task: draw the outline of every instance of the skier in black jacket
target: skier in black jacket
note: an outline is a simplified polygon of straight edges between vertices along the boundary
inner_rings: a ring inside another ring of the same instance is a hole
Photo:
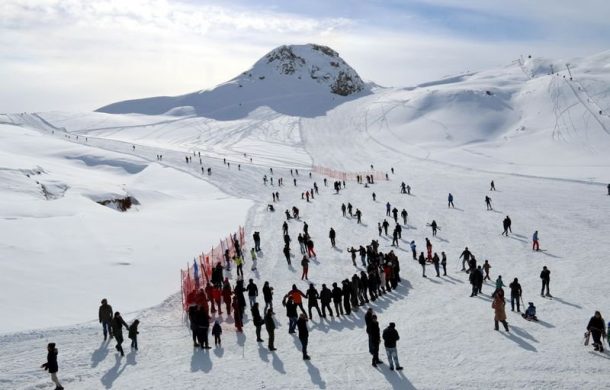
[[[548,297],[552,297],[549,291],[550,277],[550,271],[545,265],[542,270],[540,276],[542,283],[541,296],[544,296],[544,292],[546,287],[546,296]]]
[[[372,355],[372,366],[376,368],[378,364],[384,364],[379,358],[379,345],[381,340],[380,333],[380,328],[377,319],[377,315],[373,314],[368,328],[369,344],[369,351]]]
[[[57,359],[58,351],[55,343],[48,343],[47,350],[48,351],[47,358],[47,362],[41,365],[41,367],[48,371],[51,375],[51,379],[56,386],[55,390],[63,390],[64,388],[60,383],[57,377],[58,368],[58,364]]]
[[[587,326],[587,330],[592,333],[594,350],[602,352],[604,351],[602,342],[601,337],[606,337],[606,331],[605,322],[599,311],[596,311],[594,315],[590,320]]]
[[[521,286],[518,281],[518,278],[514,278],[513,282],[509,284],[510,291],[511,293],[511,311],[515,311],[515,302],[516,300],[517,311],[520,312],[520,303],[522,292]]]

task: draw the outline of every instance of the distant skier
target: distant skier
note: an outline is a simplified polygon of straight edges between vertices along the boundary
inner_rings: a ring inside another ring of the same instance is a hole
[[[343,217],[346,217],[346,205],[343,203],[341,206],[342,213]]]
[[[395,223],[399,223],[397,222],[398,214],[398,210],[395,206],[392,210],[392,215],[394,219]]]
[[[599,311],[596,311],[594,315],[590,320],[587,326],[587,331],[592,335],[593,339],[593,345],[595,351],[604,352],[603,344],[601,338],[606,336],[606,331],[605,322]]]
[[[391,205],[388,201],[386,204],[386,216],[390,216],[391,214]]]
[[[518,278],[514,278],[514,281],[509,284],[509,286],[511,293],[511,311],[515,311],[515,302],[516,300],[517,312],[520,312],[520,302],[522,294],[522,291],[521,286],[518,281]]]
[[[336,237],[336,233],[334,229],[334,228],[331,227],[329,233],[329,237],[331,242],[331,246],[334,248],[336,245],[335,239]]]
[[[454,208],[453,197],[453,196],[450,192],[448,195],[448,207],[450,208]]]
[[[485,201],[487,209],[488,210],[493,210],[491,203],[491,198],[489,196],[485,196]]]
[[[357,223],[360,224],[361,224],[361,220],[362,212],[358,209],[357,208],[355,214],[357,218]]]
[[[41,365],[41,367],[48,371],[51,376],[51,380],[56,386],[55,390],[63,390],[64,388],[59,381],[57,377],[58,368],[58,364],[57,359],[58,351],[55,343],[48,343],[47,350],[47,362]]]
[[[540,277],[542,281],[542,283],[541,296],[545,296],[545,287],[546,289],[546,296],[548,297],[552,297],[549,290],[550,279],[550,275],[551,271],[546,267],[548,266],[543,266],[543,270],[541,272]]]
[[[493,180],[492,180],[490,184],[490,191],[496,191],[495,184]]]
[[[509,216],[505,216],[507,217],[503,220],[503,226],[504,230],[502,234],[503,235],[508,236],[508,235],[509,230],[512,234],[511,224],[512,224],[511,218],[510,220]]]
[[[413,239],[410,243],[410,246],[412,253],[413,260],[417,260],[417,255],[416,244],[414,240]]]
[[[497,332],[499,329],[499,322],[501,322],[508,333],[509,329],[506,319],[507,318],[505,310],[505,305],[504,294],[503,290],[499,290],[497,294],[495,295],[494,300],[492,304],[492,309],[493,307],[495,313],[494,322],[495,325],[494,328]]]
[[[432,229],[432,234],[434,238],[437,234],[437,229],[440,230],[440,229],[437,224],[435,220],[434,219],[430,225]]]
[[[373,191],[372,196],[373,201],[376,201],[376,195]]]
[[[532,250],[536,251],[540,251],[539,246],[539,241],[538,232],[537,230],[533,233],[532,240]]]
[[[441,265],[443,269],[443,276],[447,276],[446,268],[447,264],[447,258],[445,253],[444,250],[441,254]]]

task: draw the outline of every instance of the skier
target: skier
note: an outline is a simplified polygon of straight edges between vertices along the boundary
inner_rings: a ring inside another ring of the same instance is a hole
[[[103,328],[104,341],[106,341],[109,333],[111,339],[113,336],[111,325],[113,315],[113,311],[111,306],[107,303],[107,299],[103,298],[101,302],[98,313],[99,317],[99,322],[102,324]]]
[[[401,194],[405,194],[406,192],[406,185],[403,181],[401,184],[401,188],[400,192]]]
[[[447,276],[446,269],[447,262],[447,258],[445,253],[444,250],[441,254],[441,265],[443,269],[443,276]]]
[[[390,367],[390,370],[394,370],[394,365],[396,366],[396,370],[401,370],[404,368],[400,366],[398,359],[396,345],[397,341],[400,339],[399,335],[395,328],[395,322],[390,322],[389,326],[383,331],[383,335],[384,345],[386,349],[386,354],[387,354]]]
[[[259,307],[258,303],[254,303],[254,304],[251,308],[252,320],[254,327],[255,325],[256,336],[256,340],[257,342],[261,342],[265,341],[261,338],[261,332],[262,326],[264,323],[264,321],[260,314]]]
[[[493,210],[491,203],[491,198],[489,196],[485,196],[485,201],[487,209],[488,210]]]
[[[329,233],[329,237],[331,242],[331,246],[334,248],[336,245],[335,239],[336,237],[336,233],[334,229],[334,228],[331,227]]]
[[[48,371],[51,376],[51,380],[56,386],[55,390],[62,390],[64,389],[57,377],[58,368],[58,364],[57,359],[58,351],[55,343],[48,343],[47,350],[47,362],[41,365],[41,367]]]
[[[533,235],[532,238],[532,250],[536,251],[540,251],[539,246],[539,244],[538,231],[536,230]]]
[[[116,347],[115,347],[118,352],[124,357],[124,352],[122,346],[123,340],[124,342],[122,331],[123,326],[128,330],[130,330],[128,326],[121,316],[119,312],[116,312],[112,321],[112,326],[113,334],[117,343]]]
[[[221,339],[222,329],[220,325],[220,323],[218,319],[216,319],[211,332],[214,337],[214,341],[215,347],[221,347]]]
[[[341,209],[342,211],[343,217],[346,217],[346,207],[344,203],[341,205]]]
[[[389,223],[385,218],[382,224],[384,231],[384,232],[386,236],[388,235],[388,231]]]
[[[272,309],[269,309],[266,313],[264,320],[266,329],[268,334],[268,349],[271,351],[275,351],[276,349],[274,346],[274,332],[276,327],[275,322],[273,318],[273,313]]]
[[[450,192],[448,195],[448,207],[450,207],[454,208],[453,200],[453,196]]]
[[[422,277],[427,277],[425,274],[426,258],[425,260],[424,254],[425,253],[421,252],[419,258],[419,263],[422,267]]]
[[[316,257],[317,259],[317,256],[314,250],[314,244],[310,237],[308,240],[307,238],[306,244],[307,252],[309,257]]]
[[[390,216],[391,214],[391,206],[389,202],[387,202],[386,205],[386,216]]]
[[[538,321],[536,314],[536,308],[533,303],[534,302],[528,302],[528,307],[522,315],[523,318],[529,321]]]
[[[439,229],[437,224],[435,220],[434,219],[430,225],[432,229],[432,233],[433,237],[435,237],[437,233],[437,229]]]
[[[398,210],[395,206],[392,210],[392,215],[394,219],[395,223],[397,223],[398,211]]]
[[[398,247],[398,230],[395,228],[393,231],[392,238],[392,242],[391,246],[395,246]]]
[[[469,250],[468,247],[465,247],[465,250],[461,253],[460,257],[462,260],[462,271],[466,271],[465,264],[468,263],[472,254]]]
[[[139,323],[140,323],[138,319],[135,319],[132,324],[128,327],[128,338],[132,340],[131,344],[131,348],[136,350],[137,351],[138,349],[137,336],[139,333],[138,329]]]
[[[357,208],[355,214],[357,218],[357,223],[360,224],[361,224],[361,220],[362,212],[358,209]]]
[[[508,236],[508,235],[509,230],[512,234],[511,224],[512,224],[511,218],[510,220],[509,216],[505,216],[507,217],[503,220],[503,226],[504,230],[502,234],[503,235]]]
[[[298,337],[301,343],[302,348],[303,360],[310,360],[310,356],[307,353],[307,349],[309,332],[307,326],[307,320],[308,322],[307,316],[302,312],[297,321]]]
[[[413,260],[417,260],[417,255],[416,244],[414,240],[413,239],[410,243],[410,246],[412,253]]]
[[[493,307],[495,313],[494,322],[495,325],[494,328],[497,332],[499,329],[499,322],[501,322],[508,333],[509,331],[508,325],[506,321],[505,305],[504,294],[503,290],[499,290],[497,294],[495,295],[494,300],[492,304],[492,309]]]
[[[594,315],[590,320],[587,326],[587,330],[593,337],[593,345],[595,351],[604,352],[603,344],[601,338],[602,337],[606,337],[606,331],[605,322],[599,311],[596,311]]]
[[[522,289],[521,286],[518,281],[518,278],[515,278],[513,282],[509,284],[510,292],[511,290],[511,311],[515,311],[515,302],[516,300],[517,312],[520,312],[520,302],[522,293]]]
[[[403,223],[406,227],[407,223],[407,220],[408,214],[406,210],[404,209],[403,208],[401,212],[401,216],[403,219]]]
[[[490,191],[496,191],[495,185],[493,179],[490,184]]]
[[[352,213],[353,208],[352,204],[348,202],[347,209],[350,216],[351,218],[353,215],[353,211]]]
[[[410,195],[411,193],[411,189],[410,185],[408,185],[406,186],[407,194]]]
[[[372,195],[373,201],[376,201],[376,195],[373,191]]]
[[[377,320],[377,315],[373,314],[371,317],[371,320],[367,328],[367,332],[369,337],[369,351],[373,357],[372,358],[372,366],[376,368],[378,364],[383,364],[379,357],[379,345],[381,341],[379,324]]]
[[[541,296],[545,296],[544,293],[546,287],[546,296],[548,297],[552,297],[552,296],[549,291],[550,277],[550,270],[546,267],[548,266],[543,266],[543,270],[541,272],[540,277],[542,281],[542,283]]]

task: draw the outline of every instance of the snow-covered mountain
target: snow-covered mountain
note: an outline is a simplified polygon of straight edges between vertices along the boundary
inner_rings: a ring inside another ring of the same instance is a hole
[[[363,82],[357,72],[352,68],[331,48],[315,44],[305,45],[286,45],[278,47],[264,56],[249,69],[233,79],[210,90],[204,90],[176,97],[156,97],[118,102],[100,108],[96,111],[108,113],[138,113],[152,115],[187,115],[192,114],[222,120],[241,118],[262,106],[267,106],[278,112],[288,115],[306,117],[322,115],[335,106],[353,98],[367,94],[370,90],[369,86]]]

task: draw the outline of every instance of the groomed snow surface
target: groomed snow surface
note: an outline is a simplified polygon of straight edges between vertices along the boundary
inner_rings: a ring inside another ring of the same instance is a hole
[[[608,180],[607,90],[606,54],[581,61],[573,72],[583,75],[571,83],[560,75],[546,75],[545,61],[524,61],[511,67],[457,77],[407,89],[382,89],[334,107],[321,116],[287,116],[263,105],[230,121],[202,116],[165,116],[52,113],[0,115],[0,232],[1,286],[0,387],[10,389],[52,388],[48,375],[38,367],[44,362],[47,342],[58,343],[60,378],[66,389],[138,389],[224,387],[263,389],[479,389],[502,388],[567,389],[606,388],[609,353],[599,354],[582,344],[586,324],[596,309],[610,319],[606,278],[610,204],[604,185]],[[306,220],[319,256],[310,265],[310,281],[318,287],[348,278],[361,268],[353,266],[346,248],[379,239],[382,253],[390,250],[390,238],[377,235],[377,224],[385,218],[385,202],[410,212],[398,250],[402,281],[398,289],[370,305],[378,314],[382,329],[393,321],[401,335],[397,351],[404,372],[391,372],[386,365],[371,368],[363,317],[367,305],[349,317],[310,320],[309,361],[302,361],[298,339],[290,334],[281,298],[294,282],[304,291],[309,283],[300,280],[300,259],[295,238]],[[265,279],[275,288],[276,352],[270,354],[265,343],[257,344],[248,312],[243,333],[235,333],[232,317],[222,316],[223,347],[206,352],[194,350],[180,305],[178,269],[244,222],[249,240],[253,231],[261,231],[263,251],[254,274],[247,257],[245,279],[253,278],[261,289]],[[517,276],[524,290],[523,300],[535,302],[541,322],[526,322],[507,305],[510,333],[493,331],[492,284],[484,284],[482,296],[470,298],[470,285],[457,257],[467,245],[480,261],[490,260],[492,280],[501,274],[506,285]],[[139,351],[118,357],[112,343],[105,343],[96,317],[100,299],[105,297],[127,320],[140,319]],[[396,169],[394,174],[368,188],[350,181],[338,196],[317,174],[306,177],[311,163],[349,171]],[[448,253],[448,276],[437,278],[431,266],[423,279],[420,266],[412,260],[407,243],[414,239],[421,251],[428,236],[435,252]],[[291,268],[281,254],[283,211],[295,205],[301,209],[302,220],[288,222],[295,255]],[[141,203],[124,213],[96,204],[96,199],[131,195]],[[552,300],[541,298],[539,273],[545,264],[551,271]],[[349,201],[363,212],[363,224],[341,216],[340,205]],[[265,186],[261,178],[272,168],[286,182],[283,188]],[[315,182],[321,191],[310,204],[300,197]],[[265,211],[273,190],[281,193],[275,214]],[[500,235],[506,214],[513,220],[513,233],[507,238]],[[530,238],[535,229],[540,233],[542,252],[532,252]],[[337,249],[332,249],[327,236],[331,225],[337,232]],[[434,220],[442,227],[435,239],[426,224]],[[398,193],[402,180],[413,188],[411,196]],[[484,195],[490,195],[495,210],[485,211]],[[447,193],[454,194],[455,209],[447,208]],[[202,163],[195,155],[189,165],[184,158],[200,150]],[[299,168],[296,188],[289,168]],[[212,175],[202,175],[201,167],[212,169]],[[491,179],[499,191],[488,192]],[[596,116],[593,104],[604,112]]]

